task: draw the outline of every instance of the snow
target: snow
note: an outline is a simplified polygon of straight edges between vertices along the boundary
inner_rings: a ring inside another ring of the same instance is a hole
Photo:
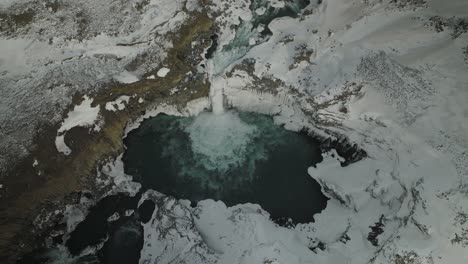
[[[308,169],[308,173],[321,184],[323,193],[330,199],[325,210],[315,216],[315,222],[288,228],[277,226],[258,205],[246,204],[228,207],[220,201],[204,200],[192,209],[185,202],[151,191],[144,196],[158,202],[151,221],[144,225],[145,239],[141,263],[171,263],[179,262],[202,263],[421,263],[468,263],[468,238],[464,237],[468,224],[461,216],[468,211],[468,155],[466,151],[468,147],[468,78],[463,50],[467,47],[468,33],[463,33],[454,39],[448,30],[439,33],[427,23],[433,15],[468,17],[467,1],[461,0],[444,1],[428,0],[426,6],[398,6],[399,1],[366,1],[328,0],[317,6],[314,1],[307,9],[311,11],[296,18],[282,17],[266,25],[273,34],[265,42],[249,39],[252,48],[240,59],[233,61],[229,54],[220,58],[231,63],[224,72],[215,73],[216,69],[208,61],[207,74],[211,84],[210,98],[203,98],[189,103],[186,108],[163,104],[151,105],[145,114],[126,127],[125,135],[147,118],[162,113],[181,116],[195,115],[211,107],[215,113],[222,114],[225,106],[273,115],[276,123],[296,132],[305,129],[318,135],[334,138],[344,137],[366,151],[368,157],[342,168],[337,152],[331,150],[317,166]],[[146,49],[144,44],[125,47],[116,44],[140,38],[161,43],[161,47],[171,47],[165,40],[147,37],[154,27],[162,35],[188,17],[180,9],[195,10],[197,1],[167,1],[151,1],[144,9],[140,31],[131,33],[129,38],[100,35],[78,42],[55,38],[51,48],[45,42],[29,37],[0,39],[0,68],[12,82],[11,91],[23,91],[17,88],[32,81],[25,74],[50,60],[58,67],[86,62],[94,81],[121,76],[124,66],[116,62],[104,65],[95,61],[95,56],[111,55],[130,60]],[[235,29],[242,21],[252,20],[253,15],[249,8],[250,1],[234,1],[228,4],[224,1],[216,0],[209,7],[219,27],[219,47],[233,41]],[[56,138],[57,150],[66,154],[71,152],[64,142],[65,133],[74,126],[95,126],[99,115],[99,106],[91,107],[92,99],[85,96],[83,101],[73,109],[62,123]],[[100,169],[99,180],[112,182],[113,187],[110,193],[120,191],[135,194],[142,187],[124,173],[124,165],[120,156]],[[372,228],[381,218],[384,226],[374,245],[368,238]],[[87,212],[70,210],[67,223],[71,229]],[[107,111],[123,110],[129,99],[122,98],[106,105]],[[235,69],[229,76],[225,74],[244,59],[253,59],[253,69]],[[43,93],[61,98],[64,87],[52,86],[57,92]],[[278,86],[258,84],[262,78],[277,80]],[[311,52],[305,61],[295,61],[303,50]],[[164,78],[171,70],[163,67],[156,75]],[[159,46],[154,50],[163,59],[165,54]],[[275,6],[285,5],[284,1],[268,1]],[[143,77],[142,70],[131,74]],[[410,258],[411,262],[402,262],[401,258]],[[15,142],[10,136],[4,139]]]
[[[203,239],[194,227],[192,215],[188,207],[181,204],[171,197],[166,197],[154,191],[149,191],[142,196],[142,199],[152,199],[157,205],[153,213],[152,219],[147,224],[143,224],[145,237],[145,242],[141,251],[140,263],[168,263],[172,262],[187,263],[214,263],[216,257],[205,244]],[[160,219],[155,222],[154,219]]]
[[[445,1],[435,0],[427,0],[430,9],[434,10],[437,14],[440,14],[446,16],[466,16],[466,11],[468,7],[468,2],[467,2],[463,0],[450,0],[448,5]]]
[[[12,72],[13,74],[18,75],[27,71],[28,70],[27,63],[28,59],[24,51],[31,45],[33,41],[25,39],[0,39],[0,72],[4,72],[8,70]]]
[[[108,102],[106,103],[105,108],[106,110],[115,112],[116,111],[120,111],[124,109],[125,109],[125,105],[129,103],[130,97],[131,96],[123,95],[122,95],[114,101]]]
[[[165,67],[164,67],[160,69],[159,69],[157,73],[157,76],[160,77],[165,77],[170,71],[170,69]]]
[[[67,156],[71,154],[72,150],[67,146],[65,142],[64,135],[57,135],[56,139],[55,140],[55,145],[58,152],[62,153]]]
[[[107,221],[110,222],[116,221],[121,218],[120,217],[120,216],[118,212],[115,212],[114,214],[108,217]]]
[[[132,196],[133,196],[138,192],[141,187],[140,184],[132,181],[132,177],[124,173],[124,164],[122,160],[123,155],[119,155],[115,160],[112,160],[107,163],[103,165],[99,172],[97,179],[98,184],[103,182],[102,178],[110,180],[110,182],[104,181],[105,186],[109,185],[113,187],[107,194],[112,194],[122,192],[127,193]]]
[[[253,73],[237,70],[230,76],[214,82],[213,88],[221,87],[227,104],[242,110],[273,114],[276,122],[292,130],[300,130],[304,127],[320,135],[343,135],[367,151],[369,157],[346,167],[341,166],[336,152],[330,152],[316,168],[309,168],[310,175],[320,183],[323,191],[330,199],[326,209],[315,217],[317,222],[298,226],[294,230],[272,227],[261,211],[247,210],[248,205],[239,205],[246,213],[232,213],[240,208],[226,208],[221,202],[203,201],[198,204],[195,220],[197,227],[208,246],[220,256],[220,263],[275,263],[394,263],[400,258],[412,258],[414,263],[467,263],[468,256],[462,242],[456,241],[468,226],[456,216],[467,209],[466,176],[468,172],[467,145],[466,107],[468,79],[462,53],[468,38],[466,33],[453,40],[448,33],[438,33],[424,24],[434,13],[433,9],[418,8],[409,12],[397,9],[390,3],[327,0],[304,19],[283,18],[275,20],[268,26],[273,33],[268,42],[257,45],[243,58],[255,58],[255,69]],[[270,93],[256,90],[255,78],[262,77],[280,79],[284,83]],[[309,62],[296,64],[296,68],[290,69],[297,47],[303,46],[314,51]],[[384,215],[384,232],[377,236],[378,245],[374,246],[367,238],[373,225]],[[444,5],[443,14],[464,5],[463,1],[452,1]],[[317,240],[325,244],[325,249],[313,251],[306,249],[317,245]],[[280,41],[289,35],[295,37],[287,44]],[[452,12],[468,16],[466,9]],[[431,6],[443,6],[438,1],[430,1]],[[300,238],[299,242],[291,240],[288,236]],[[343,243],[344,234],[351,239]],[[293,252],[302,248],[304,252]],[[227,18],[217,17],[221,21]]]
[[[59,134],[65,132],[76,126],[87,127],[91,126],[95,124],[98,118],[100,109],[99,105],[93,107],[91,106],[93,99],[85,95],[82,102],[78,105],[74,106],[73,110],[68,113],[66,118],[63,121],[61,126],[58,130]]]
[[[64,223],[65,221],[67,227],[66,229],[68,233],[69,233],[74,230],[77,225],[82,221],[84,220],[90,206],[93,205],[93,201],[86,198],[87,197],[81,197],[79,203],[74,205],[66,205],[63,213],[64,215]]]
[[[187,103],[186,107],[182,108],[177,107],[173,105],[169,105],[165,103],[160,104],[150,107],[146,112],[146,113],[127,125],[126,129],[125,127],[124,139],[128,133],[133,130],[138,128],[143,121],[148,118],[157,116],[157,115],[162,113],[170,115],[179,116],[194,116],[199,114],[204,111],[206,111],[209,107],[211,102],[208,97],[203,97],[198,99],[193,100]]]
[[[71,155],[71,150],[65,143],[64,139],[66,132],[74,127],[89,127],[94,126],[93,130],[97,131],[100,129],[98,122],[100,109],[99,105],[92,107],[91,105],[94,100],[86,95],[83,97],[83,101],[79,105],[75,105],[73,110],[69,112],[67,116],[63,121],[60,128],[58,129],[55,144],[58,151],[66,155]]]
[[[123,71],[118,75],[114,76],[114,77],[117,81],[121,83],[128,84],[133,83],[139,81],[139,78],[131,73],[127,71]]]
[[[316,226],[328,226],[331,222],[338,226],[345,226],[332,220],[347,215],[347,225],[360,232],[368,232],[368,226],[372,225],[369,220],[376,222],[381,214],[386,217],[384,233],[378,237],[380,245],[385,246],[382,250],[392,252],[401,252],[401,250],[414,250],[423,256],[429,253],[432,258],[451,259],[450,263],[462,263],[467,260],[467,255],[462,251],[456,253],[452,251],[449,255],[441,248],[450,242],[446,234],[455,231],[447,229],[445,223],[441,224],[440,219],[453,214],[447,205],[436,197],[438,193],[451,187],[446,183],[457,179],[457,175],[450,163],[439,156],[421,151],[417,153],[412,153],[402,159],[382,158],[374,160],[367,159],[345,168],[341,167],[337,160],[328,155],[322,163],[316,168],[310,168],[309,173],[320,182],[326,194],[335,199],[339,197],[345,203],[330,202],[327,207],[316,219]],[[338,262],[358,262],[359,260],[351,259],[351,253],[361,247],[360,260],[370,259],[374,254],[371,246],[367,240],[358,240],[353,242],[354,235],[348,235],[351,239],[352,244],[348,247],[338,247],[344,258]],[[321,228],[318,236],[321,240],[330,243],[329,239],[334,231]],[[376,257],[382,262],[390,262],[389,255],[380,254]],[[416,224],[428,227],[427,234],[418,229]],[[412,223],[404,225],[405,219],[411,219]],[[445,229],[443,233],[436,232],[441,229]],[[427,211],[424,206],[432,209]],[[414,194],[422,196],[415,198]],[[395,182],[394,177],[400,179]],[[441,175],[445,178],[442,182]]]
[[[187,10],[190,12],[192,12],[200,9],[200,5],[199,0],[187,0],[186,5]]]
[[[230,2],[227,6],[224,1],[214,0],[216,1],[212,1],[213,6],[210,6],[215,18],[216,22],[220,26],[218,42],[219,46],[225,45],[231,41],[235,36],[234,26],[238,26],[242,20],[248,21],[253,17],[249,8],[250,1],[242,0]],[[223,12],[223,15],[215,15],[218,12]]]
[[[266,9],[265,7],[259,7],[261,8],[257,8],[255,11],[256,14],[259,15],[263,15],[265,13]]]
[[[17,0],[2,0],[4,1],[0,2],[0,8],[6,8],[10,7],[13,3],[17,2]]]
[[[303,242],[298,234],[293,230],[280,227],[270,221],[268,214],[257,205],[249,204],[241,205],[228,208],[221,202],[216,202],[212,200],[206,200],[198,203],[197,208],[200,212],[195,219],[196,226],[208,247],[220,255],[219,263],[264,263],[268,258],[271,260],[277,259],[282,261],[279,263],[312,263],[314,260],[314,255]]]
[[[278,0],[269,0],[271,6],[277,8],[281,8],[285,6],[285,5],[284,1]]]
[[[154,1],[140,10],[135,9],[135,1],[127,1],[103,0],[98,3],[92,0],[77,1],[69,0],[58,1],[58,9],[50,11],[47,7],[49,3],[27,0],[2,0],[0,4],[2,14],[20,14],[28,10],[34,12],[33,22],[16,28],[11,34],[8,30],[0,32],[0,85],[2,92],[0,99],[0,122],[2,126],[0,133],[0,170],[3,174],[5,169],[11,166],[11,162],[27,155],[32,147],[34,135],[44,122],[52,125],[59,124],[62,120],[62,112],[71,105],[71,98],[75,93],[86,94],[104,89],[115,80],[126,83],[133,82],[148,72],[161,67],[161,63],[167,58],[167,50],[172,47],[171,36],[189,16],[181,10],[186,1]],[[144,60],[140,59],[143,54],[151,54]],[[58,146],[64,141],[58,138]]]

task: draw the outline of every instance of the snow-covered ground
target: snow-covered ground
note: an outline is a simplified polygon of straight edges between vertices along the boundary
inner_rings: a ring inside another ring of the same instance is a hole
[[[272,228],[260,213],[244,212],[209,202],[199,205],[201,213],[195,222],[201,227],[202,234],[218,252],[223,252],[221,263],[466,263],[468,259],[468,220],[467,171],[468,127],[468,65],[466,60],[468,9],[468,2],[464,1],[415,1],[354,1],[330,0],[313,9],[311,4],[301,18],[282,18],[274,20],[269,27],[273,34],[268,41],[253,48],[242,60],[250,58],[255,61],[252,72],[235,69],[231,77],[227,78],[223,87],[227,100],[236,107],[276,114],[276,121],[291,129],[299,129],[304,126],[317,133],[325,130],[346,136],[365,150],[369,157],[346,167],[341,167],[336,155],[327,156],[318,167],[309,169],[309,174],[321,184],[325,194],[331,198],[326,209],[316,217],[315,223],[298,226],[295,230],[285,231],[281,228]],[[282,85],[272,91],[279,94],[274,96],[256,91],[255,79],[264,78],[281,80]],[[434,16],[441,20],[465,21],[456,23],[444,22],[441,33],[433,25]],[[383,224],[382,232],[371,232],[378,222]],[[323,243],[323,249],[311,250],[319,242]],[[214,222],[214,215],[223,219]]]
[[[71,103],[72,96],[78,93],[82,95],[104,89],[109,82],[131,83],[137,81],[147,72],[158,67],[167,55],[167,50],[173,45],[167,34],[177,29],[189,16],[183,9],[187,2],[182,0],[146,0],[124,1],[107,0],[98,2],[91,0],[80,1],[66,0],[61,1],[49,0],[40,1],[30,0],[2,1],[0,6],[0,175],[19,158],[27,154],[32,148],[32,139],[38,128],[46,124],[55,124],[60,122],[63,117],[63,112]],[[189,1],[193,10],[194,1]]]
[[[58,129],[58,133],[55,141],[57,150],[63,154],[68,155],[71,153],[71,149],[65,144],[64,138],[67,131],[74,127],[91,127],[93,126],[92,130],[96,131],[100,130],[99,118],[100,106],[91,106],[93,99],[88,97],[84,95],[83,100],[80,104],[75,106],[73,110],[69,112],[67,116],[63,121],[60,128]]]
[[[233,72],[228,76],[221,74],[212,85],[219,86],[230,104],[243,110],[252,110],[276,115],[274,120],[292,130],[308,127],[313,133],[343,135],[364,149],[369,157],[343,168],[336,153],[329,153],[316,168],[309,168],[309,174],[321,184],[324,192],[330,199],[327,208],[317,216],[315,223],[297,225],[294,229],[279,228],[269,220],[267,214],[256,205],[243,205],[227,208],[222,202],[204,201],[199,203],[193,214],[196,230],[217,257],[217,263],[466,263],[468,259],[468,198],[467,193],[468,105],[468,65],[466,61],[468,5],[465,1],[411,1],[355,1],[329,0],[314,8],[313,3],[300,18],[282,18],[274,20],[269,27],[273,34],[268,41],[253,48],[237,63],[249,58],[255,61],[251,71],[234,68],[235,62],[227,70]],[[232,25],[251,18],[249,9],[231,6],[231,11],[216,19],[225,22],[225,30],[221,29],[220,44],[227,43],[233,38]],[[281,84],[268,91],[261,90],[256,81],[262,78],[279,80]],[[182,252],[191,252],[192,244],[188,244]],[[434,21],[444,21],[440,31]],[[176,259],[186,259],[186,253]],[[150,254],[151,250],[144,249],[143,253]]]
[[[323,192],[330,198],[326,209],[315,217],[315,223],[301,224],[289,229],[275,225],[258,205],[246,204],[228,208],[220,201],[205,200],[192,209],[185,202],[163,197],[157,192],[146,194],[159,202],[150,222],[144,225],[147,240],[142,249],[141,263],[254,263],[334,263],[394,263],[398,264],[467,263],[468,259],[468,84],[468,6],[467,0],[354,0],[313,1],[298,18],[284,17],[276,19],[269,24],[272,35],[266,40],[255,34],[249,37],[250,48],[240,60],[230,54],[224,54],[230,63],[224,72],[215,74],[208,69],[214,91],[222,91],[226,103],[242,110],[250,110],[274,115],[276,122],[292,130],[307,128],[313,133],[328,136],[343,135],[368,153],[368,157],[344,168],[340,164],[340,157],[332,150],[317,167],[309,169],[309,174],[321,184]],[[71,88],[50,86],[49,90],[42,88],[56,76],[69,78],[71,85],[79,85],[72,75],[78,67],[89,73],[89,87],[111,76],[122,76],[124,62],[140,51],[139,45],[151,45],[151,52],[164,58],[163,47],[171,45],[160,38],[150,40],[155,44],[116,45],[122,41],[139,42],[139,37],[108,36],[104,32],[80,42],[62,39],[52,40],[51,46],[38,38],[38,33],[29,30],[20,37],[0,39],[0,84],[6,95],[0,99],[3,145],[10,144],[12,151],[26,144],[15,137],[12,122],[30,119],[31,113],[25,109],[17,118],[11,104],[15,100],[15,108],[50,111],[46,104],[66,99]],[[219,26],[219,49],[232,41],[235,35],[235,26],[257,14],[262,14],[262,10],[249,10],[250,1],[227,1],[215,0],[210,7]],[[170,19],[175,23],[184,18],[183,12],[178,12],[184,2],[158,1],[153,0],[141,17],[134,18],[142,24],[135,34],[142,37],[154,26],[164,32],[164,22]],[[123,165],[119,159],[108,166],[104,173],[114,179],[117,190],[128,190],[129,178],[123,172]],[[162,112],[173,114],[197,114],[209,103],[204,99],[195,102],[182,112],[174,107],[166,106],[148,112],[146,117]],[[123,59],[98,59],[103,50]],[[43,102],[31,101],[32,89]],[[139,77],[145,71],[138,69],[130,73]],[[17,103],[17,97],[24,98],[24,107]],[[274,0],[271,5],[282,6],[284,2]],[[134,129],[144,117],[127,129]],[[198,6],[193,0],[187,9]],[[34,79],[40,86],[27,83]],[[30,90],[19,89],[27,84]],[[8,2],[0,7],[8,8]]]
[[[158,259],[163,264],[175,259],[181,261],[189,259],[194,263],[465,263],[468,259],[467,246],[468,214],[466,141],[466,106],[468,79],[463,51],[468,42],[466,32],[454,38],[451,29],[439,33],[427,24],[431,17],[444,11],[435,9],[435,2],[415,9],[410,5],[400,9],[393,4],[361,3],[348,5],[343,1],[327,1],[301,18],[280,18],[270,25],[273,34],[269,41],[254,48],[242,59],[255,58],[255,64],[252,72],[235,69],[230,77],[216,77],[212,85],[220,87],[228,103],[243,110],[250,110],[275,115],[275,121],[294,131],[306,127],[318,134],[344,135],[367,151],[369,157],[346,167],[341,167],[339,155],[331,151],[317,167],[309,169],[309,174],[321,184],[324,192],[330,199],[326,209],[316,217],[315,223],[301,224],[292,229],[280,227],[270,221],[267,213],[257,205],[240,205],[228,208],[220,201],[203,200],[189,213],[183,203],[172,201],[165,207],[155,209],[152,223],[145,226],[145,233],[151,234],[142,251],[142,261]],[[269,92],[261,91],[255,81],[264,78],[279,79],[283,83]],[[295,61],[296,53],[312,50],[304,61]],[[161,216],[169,208],[174,208],[169,218]],[[160,247],[169,247],[176,251],[160,251]],[[199,254],[205,254],[206,259],[200,259]],[[167,232],[167,226],[176,229]]]

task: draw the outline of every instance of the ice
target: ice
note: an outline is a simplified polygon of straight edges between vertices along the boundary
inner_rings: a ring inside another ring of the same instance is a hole
[[[145,237],[145,242],[141,251],[140,263],[169,263],[174,262],[199,264],[208,263],[217,263],[217,256],[205,245],[204,240],[194,225],[193,221],[193,217],[189,207],[183,205],[171,197],[166,197],[154,191],[150,191],[142,195],[153,200],[157,205],[153,213],[152,219],[160,219],[157,221],[150,221],[143,225]]]
[[[162,112],[180,115],[194,115],[211,106],[215,114],[201,117],[197,126],[207,134],[191,134],[200,153],[209,157],[222,145],[232,152],[242,149],[251,130],[238,122],[224,110],[225,105],[274,115],[275,122],[293,130],[305,129],[322,136],[333,137],[344,136],[368,152],[368,158],[342,168],[336,153],[326,154],[323,162],[308,172],[322,185],[324,193],[331,198],[325,210],[316,216],[316,221],[289,229],[274,225],[263,210],[255,205],[241,205],[229,208],[220,202],[201,201],[195,210],[173,210],[184,214],[172,215],[170,209],[156,214],[144,228],[150,235],[146,241],[142,260],[165,263],[190,260],[194,263],[205,263],[195,257],[206,256],[216,263],[398,263],[406,256],[413,263],[467,263],[466,239],[457,240],[468,227],[461,217],[468,209],[467,104],[468,100],[466,66],[467,33],[462,33],[455,39],[445,25],[442,32],[436,32],[430,22],[431,17],[468,17],[465,0],[391,1],[350,1],[340,0],[314,1],[299,18],[278,18],[267,25],[250,26],[258,17],[269,13],[258,6],[250,10],[250,1],[234,1],[228,4],[224,1],[213,0],[210,10],[219,27],[219,49],[213,60],[214,68],[208,71],[212,85],[211,103],[206,97],[183,110],[171,105],[159,105],[128,126],[126,132],[136,127],[142,119]],[[117,43],[128,43],[135,39],[145,39],[154,27],[162,34],[187,17],[180,10],[183,5],[192,10],[194,1],[152,1],[143,10],[144,16],[134,18],[141,22],[140,30],[113,37],[101,35],[80,41],[64,41],[75,32],[69,23],[62,29],[50,25],[46,20],[38,22],[46,36],[56,36],[50,45],[37,34],[11,38],[2,38],[0,44],[5,93],[2,97],[2,123],[33,123],[30,115],[17,116],[18,109],[39,109],[41,105],[51,106],[56,101],[66,106],[69,88],[44,81],[59,79],[78,85],[103,81],[122,72],[125,64],[145,49],[146,44],[123,48]],[[106,172],[117,185],[124,186],[132,181],[124,174],[122,161],[116,161]],[[384,232],[378,236],[378,247],[367,241],[370,228],[382,215],[385,219]],[[222,74],[241,59],[254,59],[254,72],[237,69],[230,78]],[[15,148],[26,149],[20,136],[2,131],[2,139]],[[261,90],[257,81],[262,78],[278,79],[279,86]],[[308,60],[299,63],[295,61],[300,47],[312,52]],[[57,138],[57,146],[65,152],[64,133],[73,126],[64,126],[63,131]],[[94,56],[116,56],[124,62],[103,63]],[[164,40],[147,37],[151,40],[167,48],[171,45]],[[287,5],[291,1],[270,1],[276,6]],[[208,162],[235,162],[230,159],[221,161],[212,156]],[[264,39],[259,33],[270,29],[271,35]],[[74,73],[61,76],[71,70],[90,74],[85,76]],[[166,57],[162,49],[154,47],[159,57]],[[11,107],[11,102],[18,98],[27,99]],[[205,142],[207,135],[220,145]],[[164,201],[171,208],[177,206],[177,202]],[[218,132],[229,133],[227,141]],[[413,6],[418,2],[426,2],[427,6]],[[218,122],[226,125],[222,129],[215,126]],[[324,244],[323,250],[317,247],[319,241]],[[86,2],[87,6],[104,7]],[[33,83],[45,88],[40,91]],[[93,122],[82,122],[91,127]],[[406,2],[406,8],[397,6]],[[37,103],[31,96],[40,98]],[[1,3],[8,6],[12,1]]]
[[[109,195],[110,194],[121,192],[127,193],[133,196],[140,190],[141,186],[140,184],[133,181],[130,175],[125,174],[124,169],[124,165],[122,159],[122,154],[114,160],[110,161],[101,168],[99,174],[106,177],[113,183],[111,185],[113,189],[109,191]]]
[[[273,114],[277,123],[294,130],[307,129],[321,135],[343,135],[364,148],[370,157],[343,168],[336,153],[327,155],[317,168],[310,168],[309,173],[322,185],[323,191],[331,199],[323,212],[316,216],[316,223],[298,227],[296,235],[311,246],[316,245],[305,236],[324,243],[325,250],[316,249],[312,260],[307,262],[307,254],[299,254],[305,263],[395,263],[406,257],[411,258],[414,263],[466,263],[468,258],[462,242],[456,242],[467,227],[466,221],[460,222],[456,216],[466,209],[467,135],[466,103],[467,93],[466,62],[463,53],[468,35],[464,33],[454,40],[447,31],[438,33],[426,23],[434,15],[450,16],[449,14],[466,17],[468,13],[459,11],[467,4],[459,0],[443,4],[439,1],[428,1],[430,8],[409,5],[401,9],[394,3],[333,0],[324,2],[301,19],[293,18],[276,19],[269,24],[272,34],[268,41],[259,43],[241,58],[255,60],[255,72],[237,70],[229,77],[224,76],[223,94],[226,105],[245,110]],[[231,255],[238,261],[238,256],[262,256],[262,249],[275,242],[249,236],[255,230],[262,230],[268,224],[251,222],[232,228],[223,213],[232,209],[207,203],[202,206],[200,215],[208,215],[198,226],[210,245],[224,257]],[[279,78],[283,83],[271,93],[256,90],[255,78]],[[378,247],[373,246],[366,238],[381,215],[385,217],[384,232],[378,236]],[[301,46],[314,51],[307,62],[295,63],[294,55]],[[229,53],[224,53],[225,59],[237,65]],[[286,263],[301,263],[301,260],[290,259]],[[289,246],[291,242],[283,238],[278,240]],[[224,238],[231,249],[222,248]],[[346,242],[340,240],[345,234],[351,239]],[[266,258],[275,253],[268,253],[262,261],[275,261]],[[280,250],[285,253],[277,258],[286,257],[288,251]],[[267,232],[273,234],[280,230],[274,229]]]
[[[276,18],[287,16],[295,16],[306,6],[306,1],[297,0],[285,3],[284,1],[275,1],[254,0],[249,6],[253,10],[247,9],[247,10],[231,6],[236,11],[226,10],[227,13],[233,12],[239,15],[240,20],[231,22],[236,25],[239,24],[234,34],[227,29],[230,24],[225,24],[226,29],[222,30],[220,40],[220,47],[213,57],[212,61],[214,66],[212,70],[213,75],[218,75],[235,62],[245,56],[254,45],[262,43],[268,39],[261,34],[268,35],[268,32],[263,32],[270,22]]]

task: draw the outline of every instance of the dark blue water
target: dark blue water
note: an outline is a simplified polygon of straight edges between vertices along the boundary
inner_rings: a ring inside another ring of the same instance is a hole
[[[280,223],[285,223],[289,218],[295,223],[313,222],[313,215],[325,208],[327,199],[321,192],[319,184],[308,175],[307,168],[322,160],[318,142],[304,134],[288,131],[274,124],[272,118],[258,114],[229,112],[225,118],[206,113],[198,117],[180,117],[161,115],[144,121],[138,129],[130,133],[124,142],[127,148],[123,158],[127,174],[133,175],[135,180],[142,183],[144,189],[153,189],[178,198],[189,199],[194,203],[206,199],[220,200],[229,206],[245,203],[257,203],[270,213],[272,219]]]

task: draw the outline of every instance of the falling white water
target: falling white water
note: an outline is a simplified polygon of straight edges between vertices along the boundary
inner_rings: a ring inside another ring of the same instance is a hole
[[[218,77],[213,80],[212,80],[210,92],[210,96],[212,107],[212,112],[217,115],[224,113],[224,107],[223,92],[225,83],[223,79]]]
[[[210,77],[211,86],[210,89],[210,94],[209,94],[211,102],[212,108],[212,112],[217,115],[224,113],[224,107],[223,92],[225,84],[225,82],[223,78],[218,76],[214,74],[214,64],[210,61],[208,64],[207,70]]]

